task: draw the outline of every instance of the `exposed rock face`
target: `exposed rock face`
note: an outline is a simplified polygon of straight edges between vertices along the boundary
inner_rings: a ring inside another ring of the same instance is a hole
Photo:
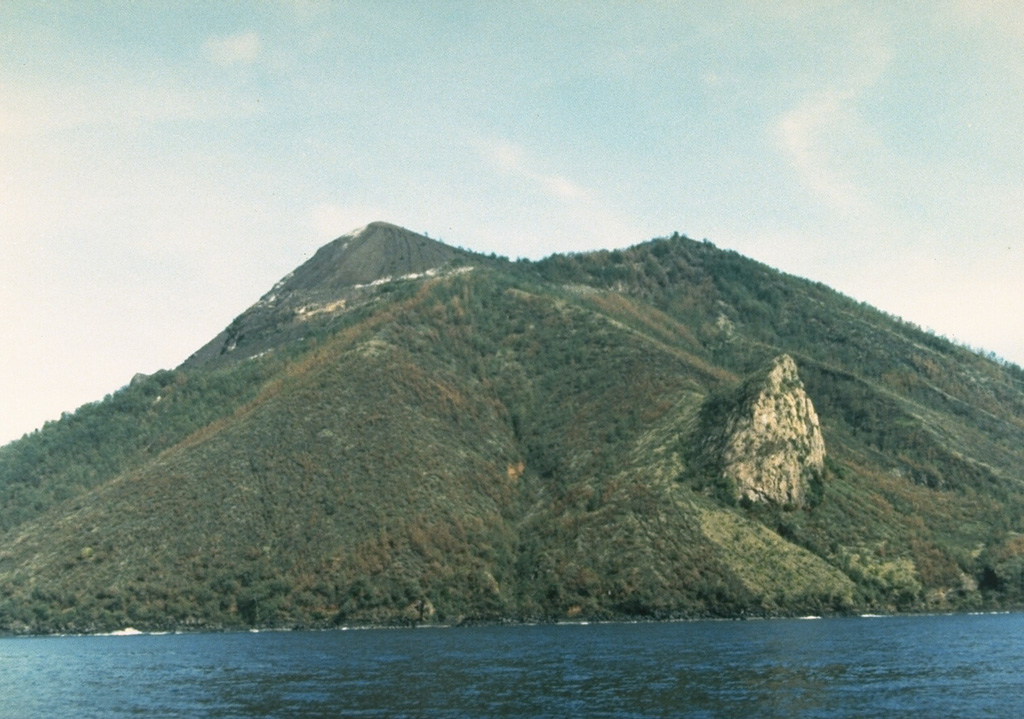
[[[826,453],[817,415],[810,399],[805,392],[794,362],[790,356],[783,355],[776,358],[766,373],[760,373],[747,381],[740,390],[736,403],[726,416],[718,444],[717,468],[735,488],[736,499],[800,507],[806,505],[811,484],[822,480]]]

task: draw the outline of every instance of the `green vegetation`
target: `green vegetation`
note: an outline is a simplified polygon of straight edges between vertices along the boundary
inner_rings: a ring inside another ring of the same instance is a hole
[[[130,625],[142,628],[280,626],[582,618],[723,616],[1003,608],[1024,605],[1024,371],[947,342],[818,285],[682,236],[648,242],[629,249],[515,262],[465,253],[389,227],[349,248],[332,243],[178,369],[145,377],[0,449],[0,629],[8,631],[97,631]],[[828,453],[827,470],[811,487],[804,510],[737,501],[702,444],[734,409],[742,384],[783,351],[793,357],[819,417]],[[334,268],[353,260],[358,282]],[[422,275],[371,285],[367,278],[389,276]]]
[[[154,458],[195,431],[223,417],[254,396],[263,381],[273,374],[273,368],[264,361],[234,368],[231,372],[189,373],[178,371],[162,371],[147,377],[139,377],[127,386],[100,402],[85,405],[4,448],[0,455],[0,475],[5,479],[0,485],[0,531],[10,529],[34,517],[52,506],[102,484],[121,473]]]

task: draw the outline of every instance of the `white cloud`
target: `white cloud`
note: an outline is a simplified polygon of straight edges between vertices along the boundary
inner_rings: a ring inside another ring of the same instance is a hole
[[[216,64],[221,66],[246,65],[254,63],[259,57],[261,50],[261,41],[255,32],[250,31],[226,36],[211,37],[206,40],[204,48],[207,57]]]
[[[536,168],[540,163],[528,155],[522,147],[505,141],[490,141],[476,143],[483,156],[493,164],[521,178],[529,181],[541,189],[550,196],[566,201],[587,199],[588,194],[585,189],[562,175],[547,173]]]
[[[810,98],[780,117],[773,129],[773,134],[791,166],[797,173],[804,186],[834,209],[847,214],[861,213],[869,209],[869,204],[860,188],[844,174],[834,159],[844,141],[851,119],[848,103],[852,97],[848,94],[827,93],[820,96]]]
[[[803,185],[833,210],[846,215],[862,215],[873,210],[868,186],[859,185],[855,178],[864,158],[878,156],[879,148],[869,128],[865,126],[857,111],[860,100],[880,81],[892,62],[893,54],[885,41],[889,29],[869,14],[858,13],[853,24],[857,29],[848,36],[836,41],[848,46],[850,60],[844,63],[843,71],[832,74],[825,88],[804,96],[801,101],[777,119],[771,130],[774,139]]]
[[[646,239],[642,225],[616,211],[607,197],[593,188],[585,186],[562,173],[551,171],[542,160],[522,146],[503,140],[483,140],[473,143],[481,157],[501,174],[525,181],[525,193],[510,187],[503,188],[504,202],[509,204],[508,211],[518,212],[519,227],[532,226],[536,229],[524,233],[535,238],[521,243],[516,251],[524,256],[542,256],[550,253],[554,243],[564,250],[579,251],[601,247],[620,247]]]

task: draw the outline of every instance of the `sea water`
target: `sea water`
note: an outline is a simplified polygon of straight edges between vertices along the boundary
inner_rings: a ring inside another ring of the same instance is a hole
[[[829,619],[354,630],[342,631],[16,638],[0,638],[0,715],[3,719],[161,717],[467,717],[915,717],[1024,717],[1024,614]]]

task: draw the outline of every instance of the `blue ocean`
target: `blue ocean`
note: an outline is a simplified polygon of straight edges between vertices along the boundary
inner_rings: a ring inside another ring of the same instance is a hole
[[[214,718],[425,717],[471,718],[500,717],[786,717],[850,718],[855,717],[1024,717],[1024,614],[748,621],[511,626],[205,634],[0,638],[0,715],[3,719],[162,717]]]

